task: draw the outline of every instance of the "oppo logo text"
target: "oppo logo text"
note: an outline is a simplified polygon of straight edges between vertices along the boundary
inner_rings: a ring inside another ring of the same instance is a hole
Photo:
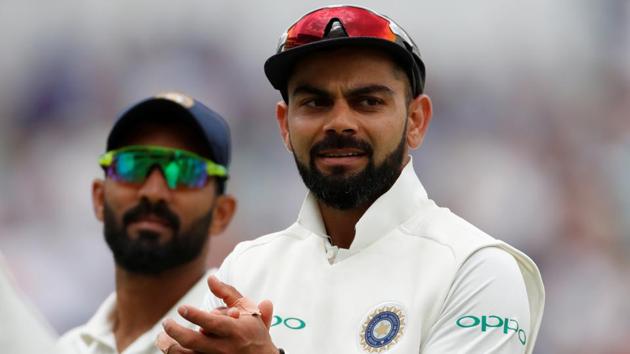
[[[275,315],[274,314],[271,326],[272,327],[280,325],[293,330],[299,330],[305,328],[306,324],[304,321],[298,318],[293,317],[283,318],[279,316]]]
[[[525,331],[521,329],[517,320],[505,317],[505,318],[494,315],[487,315],[480,316],[466,315],[457,319],[456,325],[461,328],[472,328],[479,327],[481,332],[485,332],[490,328],[500,328],[504,334],[508,334],[511,331],[515,332],[519,341],[522,345],[526,345],[527,337]]]

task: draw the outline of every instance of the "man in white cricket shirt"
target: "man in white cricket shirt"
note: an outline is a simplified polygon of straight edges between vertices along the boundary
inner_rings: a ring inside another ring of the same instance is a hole
[[[219,115],[192,98],[178,93],[167,93],[139,102],[123,113],[114,125],[108,137],[106,151],[98,160],[105,173],[105,178],[94,180],[92,191],[94,211],[98,219],[103,222],[105,239],[112,251],[116,265],[115,274],[116,288],[87,323],[65,334],[58,343],[59,352],[65,354],[160,354],[154,340],[161,330],[161,320],[176,315],[176,307],[185,304],[202,305],[207,294],[206,278],[210,274],[207,267],[211,236],[219,234],[227,227],[235,210],[235,199],[224,192],[230,155],[230,137],[228,125]]]
[[[181,315],[202,327],[202,331],[189,330],[168,319],[164,325],[166,334],[160,336],[161,348],[167,354],[190,353],[347,353],[532,353],[544,306],[544,291],[538,268],[525,254],[492,237],[430,200],[418,178],[408,151],[421,146],[432,116],[431,99],[424,93],[425,68],[416,45],[404,31],[389,18],[367,9],[353,6],[334,6],[318,9],[303,16],[282,35],[277,52],[265,62],[265,72],[272,85],[281,92],[283,100],[277,104],[276,114],[284,144],[293,154],[300,173],[309,191],[295,223],[283,231],[240,244],[226,259],[211,284],[211,306],[220,308],[209,313],[189,306],[180,308]],[[265,300],[257,308],[252,301],[271,299],[274,309]]]

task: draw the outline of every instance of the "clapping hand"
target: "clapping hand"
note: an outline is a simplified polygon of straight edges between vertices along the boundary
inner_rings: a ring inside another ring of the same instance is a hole
[[[271,302],[266,300],[257,305],[252,301],[242,295],[233,287],[220,281],[215,276],[210,276],[208,280],[209,287],[213,294],[224,301],[227,307],[219,308],[209,312],[187,305],[182,306],[177,310],[182,317],[200,327],[198,331],[181,326],[172,319],[168,319],[163,323],[164,331],[157,338],[156,344],[164,354],[182,354],[217,353],[226,354],[231,353],[248,354],[278,354],[278,350],[272,343],[269,330],[273,314],[273,306]]]

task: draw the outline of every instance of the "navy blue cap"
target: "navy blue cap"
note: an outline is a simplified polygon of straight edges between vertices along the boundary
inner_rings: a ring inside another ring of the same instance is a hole
[[[230,130],[226,121],[218,114],[200,102],[186,95],[180,93],[171,92],[157,95],[134,104],[120,115],[111,130],[107,140],[107,151],[119,148],[125,142],[120,140],[129,133],[128,129],[144,120],[149,121],[156,117],[156,112],[160,113],[160,119],[183,119],[197,128],[204,139],[211,156],[206,157],[219,164],[228,167],[230,162],[231,148]]]

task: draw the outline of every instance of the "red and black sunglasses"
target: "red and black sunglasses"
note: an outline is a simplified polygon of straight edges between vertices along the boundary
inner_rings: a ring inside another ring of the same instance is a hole
[[[305,15],[287,29],[280,39],[275,56],[270,57],[265,65],[265,72],[274,87],[281,90],[286,83],[288,72],[292,63],[298,56],[315,49],[345,43],[354,42],[361,45],[377,45],[389,51],[406,64],[413,88],[414,96],[422,93],[425,79],[425,69],[417,47],[409,35],[391,19],[363,7],[344,5],[337,5],[320,8]]]

